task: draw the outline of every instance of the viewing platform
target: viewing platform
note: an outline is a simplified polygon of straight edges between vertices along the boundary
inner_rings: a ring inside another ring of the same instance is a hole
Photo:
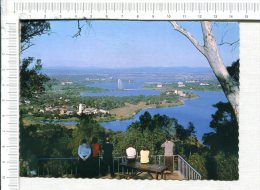
[[[95,178],[104,179],[153,179],[176,180],[198,180],[202,179],[201,174],[197,171],[186,161],[179,155],[173,155],[173,171],[172,173],[165,167],[163,155],[151,155],[149,165],[151,165],[153,169],[149,168],[145,169],[143,167],[139,168],[124,167],[124,163],[126,163],[126,157],[113,157],[113,166],[115,174],[114,176],[106,175],[102,175],[102,157],[99,157],[98,174]],[[68,158],[38,158],[37,169],[34,176],[37,177],[48,177],[71,178],[79,178],[78,167],[78,158],[72,157]],[[164,167],[166,168],[158,172],[157,174],[157,170],[154,170],[154,167],[160,168]],[[137,157],[137,165],[140,164]]]

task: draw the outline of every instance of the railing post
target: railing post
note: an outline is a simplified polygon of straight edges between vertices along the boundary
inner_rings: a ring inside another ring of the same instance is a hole
[[[184,165],[184,161],[182,159],[182,172],[184,173],[184,177],[187,177],[185,176]]]
[[[180,159],[178,155],[177,160],[178,164],[177,168],[178,166],[178,170],[180,173]]]
[[[101,163],[101,158],[100,156],[98,162],[98,167],[99,173],[98,173],[100,177],[101,166],[100,161]]]
[[[72,172],[73,174],[72,169],[72,159],[70,161],[70,165],[71,175],[72,177]]]
[[[117,171],[119,174],[119,161],[120,163],[119,158],[120,160],[119,156],[117,160],[118,162],[117,161],[118,171]]]
[[[76,159],[75,174],[77,177],[78,171],[78,160]]]
[[[173,157],[172,164],[173,162],[172,166],[172,168],[173,166],[172,171],[175,171],[174,166],[175,165],[174,162],[175,158],[174,160],[174,154]]]
[[[185,167],[186,179],[188,179],[188,166],[185,162]]]

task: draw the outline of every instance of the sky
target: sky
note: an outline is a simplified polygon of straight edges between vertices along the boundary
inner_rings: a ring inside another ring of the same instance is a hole
[[[33,56],[38,59],[42,59],[43,67],[47,68],[58,67],[72,67],[85,68],[92,67],[111,68],[166,67],[210,67],[205,57],[192,45],[190,41],[181,34],[173,29],[173,26],[167,21],[90,21],[87,23],[81,20],[81,24],[84,25],[81,35],[76,38],[71,37],[77,32],[77,21],[69,20],[71,21],[51,21],[51,34],[36,37],[32,40],[35,45],[24,51],[21,57]],[[214,33],[219,43],[222,39],[227,42],[232,42],[239,39],[239,23],[218,23],[214,25]],[[230,65],[239,58],[239,47],[235,48],[227,45],[223,45],[219,47],[222,58],[226,66]],[[201,27],[199,22],[177,22],[191,33],[203,44]]]

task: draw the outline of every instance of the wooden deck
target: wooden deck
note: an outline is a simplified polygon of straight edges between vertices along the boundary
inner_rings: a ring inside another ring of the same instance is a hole
[[[171,175],[170,172],[166,171],[166,180],[182,180],[184,179],[182,175],[181,175],[179,171],[174,171]],[[151,180],[156,178],[156,174],[151,174],[151,175],[145,172],[135,177],[131,178],[132,179],[137,179],[144,180],[146,179]],[[112,178],[110,175],[102,176],[98,179],[126,179],[123,175],[122,173],[115,173],[115,176]]]

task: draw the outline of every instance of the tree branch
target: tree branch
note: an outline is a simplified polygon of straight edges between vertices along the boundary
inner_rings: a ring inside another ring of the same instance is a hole
[[[201,45],[200,44],[192,34],[187,31],[179,25],[178,25],[176,21],[170,21],[174,28],[176,30],[181,33],[190,40],[193,45],[205,56],[206,56],[205,50],[203,46]]]
[[[223,45],[227,45],[232,46],[240,41],[238,40],[237,40],[233,42],[226,42],[222,41],[217,45],[221,45],[219,46]]]
[[[35,44],[29,43],[27,44],[25,44],[21,46],[21,53],[27,49],[34,45]]]
[[[73,38],[75,38],[81,35],[82,27],[83,29],[84,25],[82,26],[80,26],[80,22],[78,19],[78,29],[77,33],[73,35]]]
[[[89,20],[85,20],[86,22],[86,24],[81,25],[80,22],[80,20],[77,20],[77,32],[71,37],[76,38],[79,36],[81,36],[81,33],[84,26],[87,25],[90,27],[91,27],[91,22],[87,21]],[[85,17],[84,19],[86,19]]]

